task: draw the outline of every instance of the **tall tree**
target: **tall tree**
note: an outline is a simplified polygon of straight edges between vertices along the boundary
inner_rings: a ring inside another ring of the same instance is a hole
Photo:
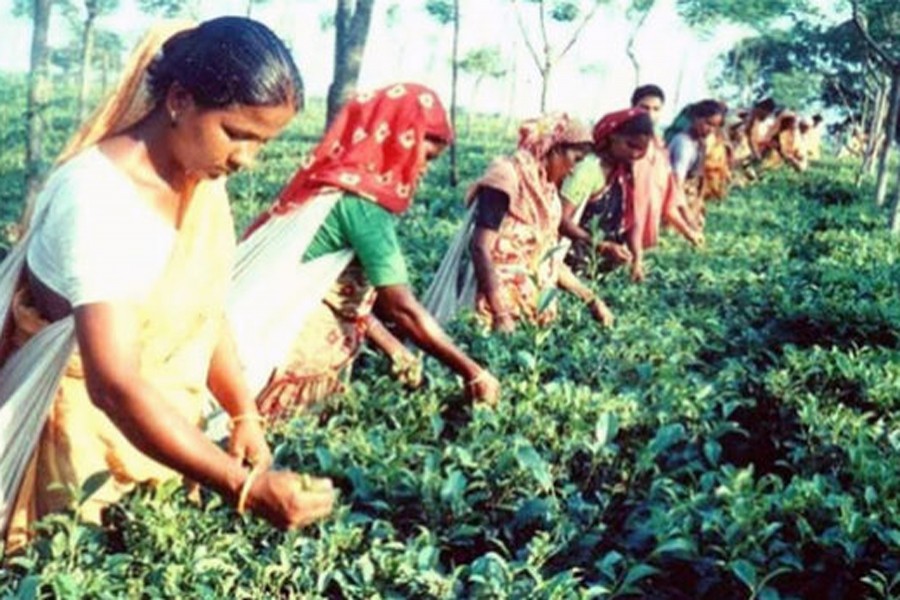
[[[631,31],[626,46],[626,53],[632,65],[634,72],[634,88],[640,84],[640,65],[635,50],[635,45],[637,37],[653,9],[655,5],[655,0],[634,0],[626,3],[627,7],[626,12],[626,16],[635,23]]]
[[[540,112],[545,112],[549,87],[554,69],[575,44],[586,26],[592,20],[598,9],[606,0],[589,0],[585,6],[583,2],[571,0],[526,0],[526,4],[535,5],[540,39],[539,43],[533,42],[525,23],[525,10],[519,0],[511,0],[519,28],[528,50],[541,76]],[[560,44],[555,45],[551,42],[550,29],[550,21],[559,24],[575,25]]]
[[[358,80],[373,10],[374,0],[337,0],[334,23],[335,34],[334,72],[332,82],[328,88],[326,126],[331,123],[343,104],[353,91]]]
[[[82,48],[80,66],[80,80],[78,104],[78,116],[79,122],[86,117],[87,109],[87,98],[89,91],[90,80],[96,33],[96,20],[103,15],[108,14],[117,8],[119,0],[84,0],[85,15],[82,32]]]
[[[101,92],[105,94],[111,83],[111,79],[123,68],[122,60],[125,47],[120,35],[110,30],[100,29],[96,33],[93,61],[94,66],[101,73]]]
[[[851,0],[853,22],[862,38],[882,69],[890,78],[890,91],[887,104],[889,108],[882,132],[875,134],[879,136],[883,133],[884,141],[878,159],[878,174],[876,188],[876,205],[883,206],[886,200],[888,181],[888,161],[897,136],[897,128],[900,111],[900,6],[893,0]],[[892,210],[892,231],[895,227],[894,223],[900,216],[900,181],[898,181],[898,190]]]
[[[26,192],[20,222],[23,229],[29,225],[35,199],[44,175],[43,162],[43,146],[44,114],[48,103],[50,91],[49,72],[50,49],[48,39],[52,6],[55,3],[51,0],[17,0],[13,6],[13,16],[30,16],[33,25],[26,115],[27,129],[25,167],[25,182]]]
[[[445,26],[452,23],[453,27],[451,62],[451,90],[450,117],[451,125],[456,132],[457,128],[458,96],[459,49],[460,11],[459,0],[426,0],[425,8],[427,13],[433,17],[440,25]],[[450,146],[450,163],[449,182],[452,187],[456,187],[458,183],[458,164],[456,143]]]

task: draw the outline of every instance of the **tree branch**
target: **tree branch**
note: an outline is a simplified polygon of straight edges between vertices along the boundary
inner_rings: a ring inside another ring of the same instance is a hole
[[[858,0],[851,0],[852,8],[852,19],[857,29],[860,33],[866,43],[875,54],[879,58],[885,63],[892,72],[894,72],[900,69],[900,61],[896,60],[873,39],[863,23],[859,11],[859,4]]]
[[[558,60],[565,56],[574,45],[583,30],[596,13],[600,5],[600,0],[595,0],[594,4],[592,8],[579,25],[575,31],[567,44],[556,58]]]
[[[546,28],[546,21],[544,0],[540,0],[538,8],[539,12],[539,16],[540,30],[544,47],[544,55],[547,62],[551,61],[551,48]]]
[[[638,34],[645,22],[654,6],[652,2],[648,7],[646,11],[644,11],[630,35],[626,47],[626,53],[634,68],[635,74],[635,85],[639,85],[639,64],[636,57],[634,45]]]
[[[522,15],[517,0],[512,0],[512,4],[516,17],[519,28],[527,48],[535,63],[539,71],[543,72],[543,64],[527,33]]]

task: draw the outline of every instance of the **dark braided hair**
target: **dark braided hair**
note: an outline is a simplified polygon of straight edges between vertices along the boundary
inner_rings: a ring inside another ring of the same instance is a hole
[[[201,23],[198,27],[177,34],[165,42],[161,53],[148,68],[148,78],[151,95],[157,103],[161,102],[173,83],[178,82],[193,98],[198,105],[205,108],[220,108],[234,105],[257,106],[275,106],[290,103],[299,111],[303,105],[303,82],[297,67],[285,44],[266,26],[256,21],[240,17],[222,17]]]

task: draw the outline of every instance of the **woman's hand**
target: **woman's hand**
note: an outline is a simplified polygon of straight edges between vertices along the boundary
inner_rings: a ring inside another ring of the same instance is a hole
[[[516,328],[516,324],[515,320],[509,312],[495,314],[493,317],[493,330],[505,334],[509,334],[514,332]]]
[[[464,383],[466,399],[476,405],[485,405],[490,407],[494,407],[499,403],[501,388],[499,381],[487,370],[483,369],[473,377],[466,379]]]
[[[604,257],[618,264],[629,263],[633,262],[633,256],[630,250],[625,245],[607,241],[603,241],[598,244],[597,251]]]
[[[410,389],[417,389],[422,385],[423,377],[423,367],[421,359],[417,356],[404,349],[392,355],[392,370],[396,378],[405,386]]]
[[[330,514],[333,509],[335,494],[331,480],[326,478],[315,478],[286,471],[268,471],[262,472],[252,480],[246,498],[246,508],[265,519],[280,529],[292,529],[308,525]]]
[[[272,456],[268,445],[265,439],[262,417],[254,414],[244,418],[238,417],[232,420],[233,428],[229,441],[228,453],[242,463],[246,462],[256,467],[266,469],[272,464]]]
[[[598,298],[595,298],[589,302],[589,309],[594,319],[606,327],[611,327],[614,323],[614,316],[612,312],[604,302]]]
[[[644,281],[646,276],[644,266],[642,261],[633,261],[631,269],[631,280],[636,283],[640,283]]]
[[[703,248],[705,245],[705,236],[703,232],[699,230],[695,230],[697,231],[693,231],[688,241],[696,248]]]

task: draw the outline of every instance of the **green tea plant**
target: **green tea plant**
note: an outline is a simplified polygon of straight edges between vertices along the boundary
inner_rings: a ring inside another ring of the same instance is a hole
[[[502,405],[494,411],[466,407],[456,379],[434,361],[426,360],[426,386],[411,393],[391,378],[387,360],[369,351],[360,358],[350,391],[269,432],[278,465],[332,477],[341,491],[334,517],[300,532],[279,533],[253,517],[240,517],[213,494],[193,501],[177,482],[135,492],[109,510],[102,525],[83,524],[71,513],[47,518],[33,546],[0,568],[0,595],[27,597],[199,597],[498,598],[896,598],[900,592],[900,362],[900,246],[883,228],[883,218],[839,164],[825,163],[802,175],[781,171],[709,208],[707,246],[698,252],[670,234],[648,258],[648,281],[635,286],[621,269],[592,284],[618,315],[615,328],[600,329],[578,301],[560,294],[560,319],[543,332],[526,326],[505,338],[489,334],[465,316],[450,327],[465,348],[499,375],[505,389]],[[477,126],[480,138],[459,140],[462,186],[448,189],[444,157],[430,170],[400,231],[415,285],[424,290],[464,212],[464,192],[495,154],[508,151],[514,141],[497,121],[494,129]],[[316,105],[264,151],[257,166],[229,181],[239,230],[274,197],[319,134],[321,106]],[[0,159],[0,218],[15,215],[21,157],[10,142]],[[15,95],[0,106],[0,135],[9,136],[18,127]]]

